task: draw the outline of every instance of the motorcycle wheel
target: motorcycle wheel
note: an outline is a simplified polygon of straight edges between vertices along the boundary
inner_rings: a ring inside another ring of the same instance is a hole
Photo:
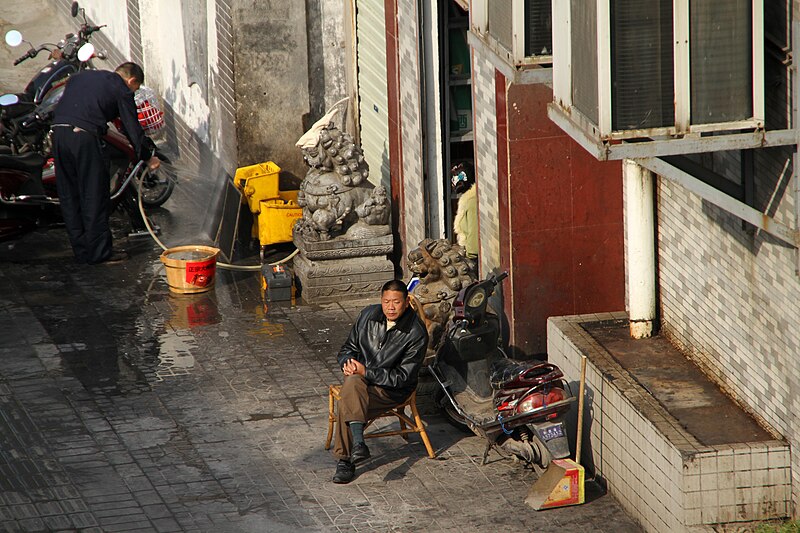
[[[159,207],[165,203],[170,197],[173,191],[175,183],[174,177],[170,175],[165,171],[156,170],[147,173],[141,181],[141,201],[145,207]]]
[[[446,416],[445,417],[448,423],[457,429],[465,433],[471,434],[473,433],[462,416],[460,416],[444,393],[441,389],[437,389],[434,394],[434,401],[444,412]]]

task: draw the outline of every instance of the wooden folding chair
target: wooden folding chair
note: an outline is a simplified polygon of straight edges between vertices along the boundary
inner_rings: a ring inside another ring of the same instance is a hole
[[[388,430],[364,434],[365,438],[371,438],[400,435],[407,441],[409,433],[419,433],[430,458],[435,458],[436,456],[430,442],[416,405],[416,390],[403,403],[390,410],[383,413],[368,421],[365,427],[365,431],[376,419],[387,417],[397,417],[400,425],[400,430]],[[335,402],[340,400],[341,385],[329,385],[329,423],[328,432],[325,444],[325,450],[329,449],[332,441],[334,426],[336,419]],[[410,408],[412,417],[406,416],[405,411],[406,406]]]

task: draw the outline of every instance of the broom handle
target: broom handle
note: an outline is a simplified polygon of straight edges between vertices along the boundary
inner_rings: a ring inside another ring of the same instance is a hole
[[[579,391],[578,416],[577,423],[576,448],[575,461],[580,465],[581,458],[581,454],[583,426],[584,397],[585,381],[587,356],[583,355],[581,361],[581,371]]]

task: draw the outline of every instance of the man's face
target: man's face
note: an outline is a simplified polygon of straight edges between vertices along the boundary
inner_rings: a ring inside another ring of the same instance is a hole
[[[403,293],[399,291],[388,290],[382,293],[381,298],[381,304],[383,312],[387,319],[391,321],[396,321],[405,311],[409,304],[408,297],[405,297]]]

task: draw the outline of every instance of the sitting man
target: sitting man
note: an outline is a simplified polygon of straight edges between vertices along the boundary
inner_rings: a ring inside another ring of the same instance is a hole
[[[333,479],[333,483],[349,483],[355,477],[355,463],[368,458],[371,454],[364,441],[364,426],[371,419],[404,402],[416,389],[419,370],[426,352],[428,341],[427,331],[409,304],[409,297],[406,285],[401,280],[391,280],[382,287],[380,304],[371,305],[362,310],[338,356],[338,361],[345,376],[338,407],[335,440],[333,455],[339,459]]]

